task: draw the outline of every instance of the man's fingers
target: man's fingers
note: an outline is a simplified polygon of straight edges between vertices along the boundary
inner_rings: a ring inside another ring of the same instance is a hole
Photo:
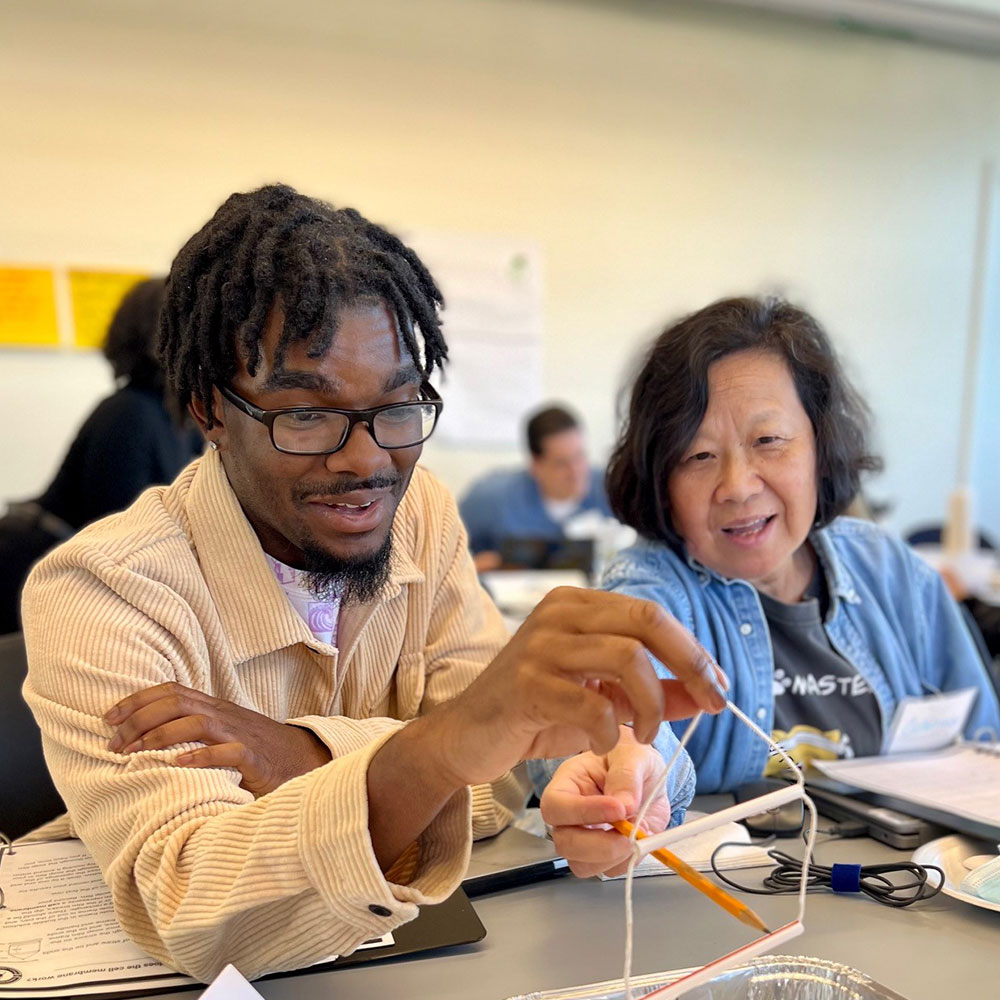
[[[256,769],[245,745],[238,742],[228,742],[196,749],[177,756],[175,763],[185,767],[229,767],[239,769],[245,778],[257,776]],[[252,772],[249,776],[246,771]]]
[[[550,593],[548,605],[539,605],[540,619],[550,618],[563,628],[587,635],[600,634],[626,636],[638,641],[666,666],[688,688],[699,708],[716,714],[725,707],[724,674],[690,632],[666,611],[655,603],[612,593],[576,589],[560,588]]]
[[[691,718],[701,710],[700,706],[682,682],[675,680],[661,680],[659,680],[664,696],[664,721],[671,721]]]
[[[601,694],[610,697],[620,716],[622,707],[620,701],[606,690],[610,686],[617,687],[628,706],[627,715],[634,724],[637,737],[645,742],[653,739],[664,713],[663,689],[651,667],[647,656],[641,644],[632,638],[610,635],[567,637],[559,647],[560,659],[568,665],[570,671],[601,682]]]
[[[118,751],[130,746],[154,730],[172,721],[190,717],[200,717],[204,706],[181,695],[170,694],[161,697],[149,704],[135,709],[118,727],[116,734],[109,743],[110,750]]]
[[[171,720],[146,732],[140,734],[133,740],[121,747],[119,751],[124,754],[147,750],[155,750],[162,749],[182,743],[195,742],[214,744],[226,742],[227,737],[221,734],[210,717],[202,715],[194,715]]]
[[[636,638],[681,681],[692,695],[699,708],[715,713],[725,708],[727,697],[723,684],[728,684],[722,671],[692,634],[678,621],[660,606],[652,602],[613,594],[606,595],[628,601],[628,606],[603,608],[585,619],[588,631],[604,627],[605,616],[621,622],[617,632]]]
[[[112,725],[118,725],[137,711],[161,699],[182,698],[188,702],[203,705],[214,703],[214,699],[202,692],[186,687],[175,682],[169,682],[140,690],[122,700],[108,710],[104,716],[105,721]]]
[[[692,718],[701,708],[684,684],[678,680],[661,680],[651,671],[646,654],[627,641],[621,656],[615,653],[619,648],[609,637],[606,642],[587,642],[567,652],[567,658],[573,665],[573,670],[590,676],[582,685],[565,678],[538,678],[535,682],[541,686],[540,699],[555,703],[557,712],[548,712],[552,722],[558,721],[592,733],[583,720],[565,713],[566,705],[576,705],[577,701],[567,702],[566,684],[572,684],[608,705],[610,713],[616,723],[632,723],[636,739],[643,743],[650,743],[656,736],[662,721]],[[602,742],[600,746],[591,738],[592,749],[599,753],[606,752],[615,742]]]
[[[596,753],[606,753],[617,743],[619,732],[614,706],[609,699],[584,686],[562,677],[543,674],[536,678],[532,693],[534,705],[529,709],[537,724],[544,724],[547,729],[556,726],[572,727],[585,733]]]
[[[197,749],[178,756],[175,763],[182,767],[221,768],[233,768],[239,771],[242,777],[240,786],[251,791],[257,797],[275,789],[282,782],[269,781],[260,768],[256,756],[245,744],[238,742],[229,742]]]

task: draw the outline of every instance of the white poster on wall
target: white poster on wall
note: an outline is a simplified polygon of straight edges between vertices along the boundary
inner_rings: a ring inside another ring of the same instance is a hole
[[[540,402],[542,387],[542,281],[540,248],[531,242],[508,237],[429,231],[407,233],[405,238],[429,268],[444,295],[443,331],[450,351],[444,377],[436,376],[445,405],[434,440],[452,445],[510,447],[519,443],[521,417]]]

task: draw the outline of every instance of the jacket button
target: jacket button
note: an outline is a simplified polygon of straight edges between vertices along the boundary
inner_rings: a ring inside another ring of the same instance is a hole
[[[766,718],[767,712],[765,707],[759,707],[756,712],[756,716],[758,720],[762,721]]]
[[[752,625],[746,622],[740,625],[740,633],[745,636],[752,634],[753,629]]]
[[[388,917],[392,916],[392,911],[388,908],[379,904],[370,904],[368,908],[374,915],[382,917]]]

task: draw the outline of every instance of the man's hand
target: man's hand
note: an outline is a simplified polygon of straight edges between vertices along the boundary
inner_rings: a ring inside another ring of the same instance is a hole
[[[199,742],[207,745],[176,757],[175,764],[187,767],[230,767],[238,769],[244,778],[240,785],[258,798],[289,780],[328,762],[332,758],[325,746],[308,730],[280,723],[266,716],[175,683],[167,683],[138,691],[117,704],[105,714],[105,721],[118,728],[108,747],[113,751],[127,754],[143,750],[157,750],[188,742]]]
[[[637,742],[628,727],[622,727],[619,741],[611,752],[602,757],[588,752],[571,757],[560,766],[541,797],[541,814],[552,829],[552,838],[558,853],[567,859],[574,874],[584,877],[600,874],[617,875],[625,871],[632,852],[630,841],[606,824],[623,819],[634,820],[647,794],[663,775],[665,763],[655,749]],[[671,811],[668,799],[662,793],[650,804],[641,827],[647,833],[661,832],[668,825]]]
[[[589,748],[598,756],[608,754],[619,740],[621,722],[633,721],[636,741],[651,743],[662,721],[689,717],[702,709],[714,714],[726,707],[721,672],[693,636],[659,605],[617,594],[572,588],[557,588],[544,599],[488,667],[458,696],[410,723],[382,745],[372,759],[368,770],[369,828],[375,853],[385,870],[427,826],[452,795],[464,786],[490,782],[524,759],[562,756]],[[646,650],[668,666],[677,680],[659,680]],[[401,820],[400,802],[406,802],[405,822]]]
[[[618,740],[620,722],[632,722],[638,742],[651,743],[663,721],[690,717],[700,709],[716,714],[726,706],[721,672],[690,632],[657,604],[616,594],[573,588],[557,588],[544,599],[484,672],[462,693],[426,718],[438,727],[439,765],[461,785],[492,781],[523,759],[561,757],[588,748],[598,754],[608,753]],[[649,660],[647,650],[668,666],[678,680],[660,681]]]

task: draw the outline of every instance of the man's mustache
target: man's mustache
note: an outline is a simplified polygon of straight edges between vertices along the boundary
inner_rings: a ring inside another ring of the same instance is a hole
[[[302,484],[297,491],[297,497],[300,502],[306,502],[313,497],[326,497],[349,494],[356,491],[393,489],[400,483],[401,477],[397,474],[387,472],[376,474],[365,479],[359,479],[352,477],[340,477],[324,482],[318,482]]]

